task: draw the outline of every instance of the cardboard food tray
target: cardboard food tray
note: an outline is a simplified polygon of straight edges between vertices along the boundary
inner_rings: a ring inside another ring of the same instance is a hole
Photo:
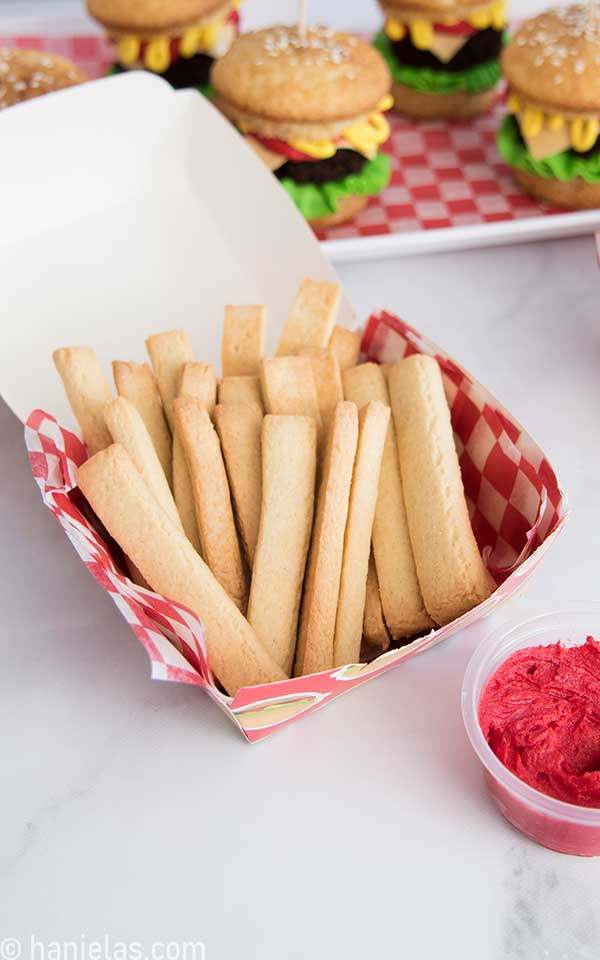
[[[118,551],[104,541],[75,485],[75,470],[87,454],[78,436],[64,425],[74,423],[50,359],[51,350],[61,344],[93,343],[106,368],[111,358],[141,358],[145,335],[178,325],[188,328],[198,357],[215,360],[218,354],[223,302],[267,302],[272,338],[276,337],[301,276],[334,277],[314,237],[265,168],[245,148],[237,135],[203,99],[190,92],[174,93],[163,81],[141,74],[104,80],[36,101],[0,116],[0,177],[14,185],[5,202],[5,231],[0,243],[5,272],[0,374],[4,399],[24,421],[31,467],[43,497],[92,574],[109,593],[150,656],[153,677],[200,685],[252,742],[260,739],[488,614],[530,575],[567,520],[567,503],[550,464],[538,446],[487,391],[440,349],[391,314],[379,313],[369,319],[362,342],[366,358],[384,362],[421,351],[435,356],[442,367],[476,537],[500,587],[488,601],[451,624],[373,661],[273,684],[241,689],[233,699],[219,691],[210,671],[201,623],[188,609],[134,585],[124,576]],[[344,300],[341,319],[351,325],[352,313]]]
[[[492,110],[483,116],[467,123],[417,122],[390,113],[391,137],[383,149],[391,155],[392,177],[388,187],[351,221],[317,234],[330,261],[341,262],[464,249],[593,233],[600,224],[600,210],[564,211],[537,202],[522,193],[495,147],[496,132],[505,108],[500,98]],[[81,24],[55,18],[52,24],[31,20],[18,31],[13,21],[9,32],[0,26],[0,46],[29,46],[56,52],[77,62],[94,79],[105,75],[114,58],[112,48],[101,34],[91,32],[93,24],[82,19]]]

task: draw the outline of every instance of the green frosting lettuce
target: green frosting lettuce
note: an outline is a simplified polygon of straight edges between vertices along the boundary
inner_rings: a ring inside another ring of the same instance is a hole
[[[352,173],[338,180],[326,182],[322,184],[300,184],[288,177],[283,177],[280,181],[302,214],[308,219],[323,217],[337,212],[339,200],[346,196],[359,195],[376,195],[388,184],[390,176],[390,160],[388,156],[379,152],[374,159],[367,162],[358,173]]]
[[[528,151],[519,131],[516,119],[510,114],[503,119],[497,137],[498,150],[506,163],[536,176],[568,182],[580,177],[588,183],[595,184],[600,182],[600,152],[587,157],[570,150],[564,151],[536,161]]]
[[[422,92],[445,93],[467,92],[475,94],[491,89],[499,82],[501,74],[498,58],[469,68],[463,71],[455,72],[436,70],[426,67],[416,67],[400,63],[394,52],[390,40],[382,30],[373,40],[373,44],[386,61],[395,84],[411,87]]]

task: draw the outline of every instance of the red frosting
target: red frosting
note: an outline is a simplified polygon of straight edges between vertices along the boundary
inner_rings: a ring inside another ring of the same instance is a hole
[[[476,28],[473,27],[466,22],[461,22],[451,25],[440,23],[434,23],[434,30],[440,33],[444,33],[452,35],[458,35],[471,36],[478,32]]]
[[[563,801],[584,806],[600,808],[600,644],[589,636],[583,646],[565,647],[559,643],[520,650],[507,659],[489,679],[480,701],[479,718],[482,730],[491,748],[503,764],[524,782],[544,793]]]

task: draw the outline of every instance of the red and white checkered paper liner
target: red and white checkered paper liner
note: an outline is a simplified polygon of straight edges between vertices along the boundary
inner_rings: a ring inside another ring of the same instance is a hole
[[[475,533],[487,563],[499,585],[492,598],[452,623],[398,649],[392,649],[369,664],[353,665],[276,683],[244,688],[232,699],[219,691],[211,674],[201,622],[189,609],[132,583],[123,572],[121,552],[100,527],[75,485],[76,469],[87,457],[83,443],[50,415],[36,409],[29,417],[24,431],[32,470],[45,502],[64,529],[88,569],[109,594],[150,657],[154,678],[201,685],[251,741],[259,740],[353,688],[484,617],[528,578],[566,521],[568,508],[553,469],[535,442],[479,383],[429,340],[392,315],[384,312],[371,316],[363,337],[363,351],[368,359],[386,363],[418,352],[435,356],[442,370]]]
[[[539,203],[523,194],[515,183],[509,168],[500,158],[496,145],[496,134],[506,107],[500,98],[489,112],[473,121],[458,123],[439,121],[417,122],[390,114],[391,138],[382,148],[391,156],[391,179],[387,188],[351,221],[318,233],[321,240],[338,240],[507,221],[564,213],[556,208]]]
[[[388,114],[392,130],[390,141],[382,148],[391,155],[392,167],[391,182],[381,195],[370,200],[368,206],[350,222],[318,233],[320,240],[336,240],[514,220],[562,212],[554,208],[540,204],[524,195],[515,184],[508,168],[500,159],[495,144],[496,132],[504,109],[500,101],[491,112],[469,123],[415,122]],[[0,46],[22,46],[50,51],[72,59],[93,78],[104,76],[115,58],[105,37],[98,35],[76,36],[0,36]]]

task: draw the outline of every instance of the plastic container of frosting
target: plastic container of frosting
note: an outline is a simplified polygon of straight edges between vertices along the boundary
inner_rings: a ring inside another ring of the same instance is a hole
[[[506,624],[483,640],[469,662],[464,679],[462,693],[462,711],[467,735],[483,767],[489,791],[500,811],[522,833],[540,844],[559,852],[582,856],[600,856],[600,809],[558,799],[531,786],[505,766],[488,743],[481,726],[480,709],[488,682],[513,654],[526,648],[551,645],[560,641],[561,645],[568,648],[585,644],[588,635],[600,640],[600,602],[570,606],[558,611],[532,618],[513,626]],[[600,770],[600,755],[590,768],[594,772]],[[597,712],[586,707],[584,712],[597,717]],[[577,735],[577,724],[573,725],[572,737]],[[539,728],[534,728],[534,735],[539,736]]]

